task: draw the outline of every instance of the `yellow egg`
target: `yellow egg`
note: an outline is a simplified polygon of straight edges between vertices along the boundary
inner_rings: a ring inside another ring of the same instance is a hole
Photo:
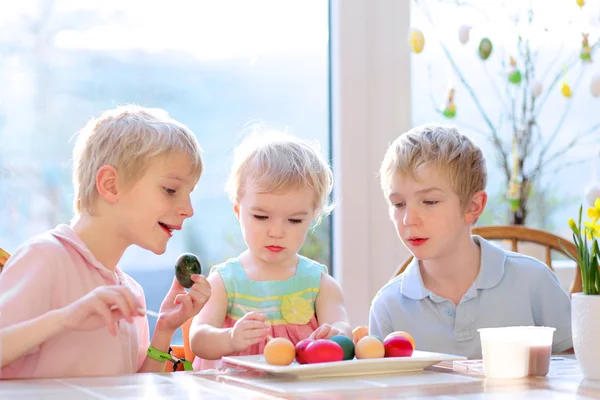
[[[418,54],[422,52],[425,44],[425,40],[424,35],[419,29],[415,28],[414,28],[410,30],[409,39],[409,45],[411,49],[414,53]]]
[[[385,349],[383,343],[379,338],[372,336],[365,336],[358,341],[355,346],[355,354],[357,359],[378,358],[383,358],[385,354]]]
[[[272,365],[286,366],[292,363],[295,357],[295,347],[292,342],[287,339],[283,338],[275,338],[268,341],[264,349],[264,355],[266,362]]]
[[[564,97],[569,98],[572,96],[571,89],[569,85],[565,82],[563,82],[561,86],[561,92]]]
[[[576,3],[579,7],[583,7],[585,4],[585,0],[576,0]]]

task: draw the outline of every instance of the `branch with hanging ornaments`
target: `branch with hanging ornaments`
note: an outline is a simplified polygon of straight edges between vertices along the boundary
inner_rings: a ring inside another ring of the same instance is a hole
[[[518,34],[518,49],[501,64],[504,70],[506,92],[511,103],[506,113],[511,123],[512,133],[508,146],[501,136],[503,116],[498,123],[494,123],[488,111],[480,100],[475,89],[466,78],[454,58],[446,43],[448,35],[440,35],[439,44],[460,84],[473,101],[488,128],[491,141],[498,156],[498,162],[504,173],[507,184],[506,196],[510,206],[512,224],[525,224],[528,213],[527,202],[534,185],[544,173],[544,168],[550,164],[564,162],[565,154],[582,143],[581,139],[595,134],[600,128],[599,123],[584,133],[577,135],[565,146],[551,154],[550,150],[561,129],[572,106],[572,99],[583,77],[583,71],[572,87],[567,75],[571,69],[579,64],[592,65],[595,51],[600,45],[600,39],[593,44],[590,44],[589,32],[582,32],[580,51],[559,69],[544,91],[542,81],[536,79],[535,66],[535,53],[529,40]],[[546,140],[537,121],[542,107],[548,98],[556,89],[565,100],[565,105],[553,132]],[[458,87],[450,87],[446,95],[446,101],[438,110],[445,118],[456,119],[458,112],[456,101],[456,91]],[[420,54],[425,50],[426,39],[424,33],[414,26],[409,33],[409,47],[414,54]],[[494,45],[489,37],[482,37],[476,45],[476,56],[484,63],[494,54]],[[458,27],[458,41],[464,46],[470,45],[472,26],[464,24]],[[600,73],[596,73],[589,81],[590,91],[593,97],[600,97]],[[426,2],[415,0],[434,30],[436,27]],[[531,26],[534,16],[534,10],[529,9],[526,21]],[[455,1],[456,6],[472,6],[469,2]],[[583,8],[585,4],[585,0],[575,0],[576,5]],[[499,95],[492,77],[491,82]]]

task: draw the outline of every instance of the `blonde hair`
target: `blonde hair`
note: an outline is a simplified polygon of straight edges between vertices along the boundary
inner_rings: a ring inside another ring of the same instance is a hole
[[[332,211],[333,205],[328,202],[333,186],[333,175],[330,167],[318,150],[318,145],[305,141],[283,132],[271,130],[266,131],[256,130],[247,136],[234,151],[233,163],[226,188],[230,199],[234,204],[238,204],[243,196],[243,189],[246,183],[250,180],[266,193],[270,193],[294,188],[309,187],[315,190],[315,200],[313,205],[315,213],[315,220],[317,224]]]
[[[97,195],[96,184],[96,175],[101,166],[108,165],[114,166],[127,185],[135,183],[143,174],[150,163],[158,157],[166,155],[174,151],[181,151],[191,158],[193,176],[198,180],[202,172],[203,164],[201,157],[201,149],[192,131],[182,124],[170,118],[167,112],[161,109],[148,108],[132,105],[127,105],[103,112],[97,119],[91,119],[79,133],[73,152],[73,182],[75,190],[74,209],[77,214],[91,213],[91,208]]]
[[[421,165],[428,164],[437,166],[441,172],[447,176],[455,193],[459,196],[462,206],[466,206],[476,192],[485,189],[487,182],[487,173],[485,159],[480,148],[473,143],[468,137],[462,134],[453,126],[430,124],[414,128],[398,137],[389,147],[384,157],[380,170],[381,185],[386,197],[389,193],[389,188],[393,177],[398,174],[406,174],[416,179],[416,171]]]

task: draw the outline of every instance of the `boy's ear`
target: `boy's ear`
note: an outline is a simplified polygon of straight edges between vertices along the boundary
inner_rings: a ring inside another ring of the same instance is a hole
[[[475,193],[472,197],[470,202],[467,206],[465,214],[465,222],[470,224],[474,224],[483,212],[485,208],[487,201],[487,193],[483,190]]]
[[[237,219],[239,220],[240,219],[239,210],[239,204],[235,203],[233,207],[234,211],[235,214]]]
[[[107,165],[103,165],[98,171],[96,175],[96,189],[100,197],[101,197],[110,204],[115,204],[118,200],[118,192],[117,181],[118,175],[116,170],[113,166]]]

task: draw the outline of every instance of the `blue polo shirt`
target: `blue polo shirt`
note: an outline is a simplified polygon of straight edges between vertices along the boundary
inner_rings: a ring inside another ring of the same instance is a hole
[[[570,298],[560,285],[556,276],[546,265],[531,257],[501,249],[481,237],[474,235],[474,240],[481,248],[481,267],[477,278],[457,306],[447,299],[436,295],[424,287],[417,260],[413,260],[403,273],[385,285],[375,297],[371,305],[369,325],[370,333],[384,337],[391,332],[401,330],[408,332],[414,337],[417,349],[465,356],[471,358],[481,358],[481,344],[477,328],[512,326],[544,326],[555,327],[553,342],[553,353],[562,352],[572,347]]]

